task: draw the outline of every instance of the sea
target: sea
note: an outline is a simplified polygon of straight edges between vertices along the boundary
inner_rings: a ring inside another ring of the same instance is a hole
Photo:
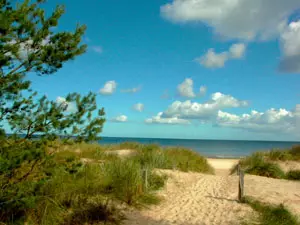
[[[143,144],[158,144],[164,147],[183,147],[191,149],[207,157],[218,158],[238,158],[243,157],[249,155],[254,152],[259,151],[268,151],[272,149],[287,149],[293,147],[291,146],[300,145],[300,142],[293,142],[271,141],[265,141],[231,140],[200,140],[190,139],[172,139],[150,138],[138,138],[116,137],[104,137],[98,142],[101,144],[116,144],[124,142],[137,142]]]

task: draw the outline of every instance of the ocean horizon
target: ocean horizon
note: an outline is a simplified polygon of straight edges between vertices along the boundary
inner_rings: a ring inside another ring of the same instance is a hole
[[[104,137],[98,142],[101,144],[116,144],[124,142],[135,142],[143,144],[157,144],[164,147],[183,147],[188,148],[197,152],[201,154],[206,157],[217,158],[238,158],[243,157],[249,155],[254,152],[259,151],[268,151],[274,149],[286,149],[296,145],[300,145],[300,141],[275,141],[253,140],[224,140],[202,139],[183,139],[161,138],[145,138],[123,137]]]

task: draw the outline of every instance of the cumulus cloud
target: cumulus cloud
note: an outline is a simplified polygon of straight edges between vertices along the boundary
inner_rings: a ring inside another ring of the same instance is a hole
[[[249,131],[262,132],[269,132],[292,133],[299,129],[300,127],[298,122],[300,118],[299,112],[300,107],[298,105],[295,110],[291,111],[284,109],[276,109],[272,108],[264,112],[260,112],[252,110],[250,114],[245,114],[239,115],[227,113],[228,112],[219,111],[216,119],[216,123],[218,126],[225,127],[244,129]]]
[[[220,68],[224,67],[225,63],[229,58],[228,53],[226,52],[219,53],[215,53],[214,49],[209,49],[207,53],[203,56],[196,58],[195,61],[196,61],[202,65],[208,68]]]
[[[177,90],[179,95],[185,97],[192,98],[196,97],[196,96],[193,90],[193,80],[189,78],[188,78],[184,80],[184,82],[178,85]]]
[[[127,122],[128,121],[128,117],[125,115],[121,115],[116,117],[110,120],[113,122],[121,122],[119,123],[123,122]]]
[[[245,44],[241,43],[236,43],[238,44],[234,44],[230,47],[229,51],[230,55],[231,58],[238,59],[243,57],[245,53],[246,49],[246,48]]]
[[[95,52],[99,54],[101,54],[103,52],[103,48],[100,46],[91,46],[91,49]]]
[[[153,117],[145,120],[146,123],[151,124],[172,124],[187,125],[191,123],[187,120],[178,118],[179,117],[173,116],[175,117],[166,118],[162,118],[163,112],[159,112],[156,116]]]
[[[215,116],[220,109],[231,108],[244,107],[248,106],[248,102],[239,100],[229,95],[226,95],[218,92],[211,95],[211,99],[204,103],[191,102],[190,100],[184,102],[178,101],[173,102],[167,109],[167,110],[163,112],[162,117],[166,118],[175,117],[186,119],[197,119],[204,120],[209,119]]]
[[[267,39],[278,35],[282,28],[283,24],[287,21],[289,17],[295,10],[299,9],[299,0],[288,0],[284,1],[280,0],[253,0],[249,1],[245,0],[173,0],[172,2],[161,6],[161,15],[168,20],[175,22],[199,22],[204,24],[213,28],[216,33],[228,38],[237,38],[245,40],[262,39]]]
[[[122,89],[121,92],[126,93],[134,93],[139,92],[142,88],[143,87],[140,86],[136,87],[128,89]]]
[[[296,73],[300,73],[300,19],[299,21],[290,23],[282,33],[280,37],[282,48],[283,56],[281,60],[279,65],[279,69],[281,72]]]
[[[66,98],[59,96],[56,99],[56,103],[62,107],[67,112],[76,112],[77,108],[75,104],[75,103],[71,102],[67,102],[66,99]]]
[[[99,93],[102,95],[111,95],[116,91],[117,83],[114,81],[108,81],[104,84],[103,89],[102,87],[99,91]]]
[[[144,109],[144,104],[140,103],[138,103],[134,105],[133,108],[135,110],[139,112],[142,112]]]
[[[195,93],[193,89],[194,89],[193,85],[194,83],[192,79],[190,78],[186,78],[182,83],[177,86],[177,91],[180,96],[190,98],[194,98],[198,96],[202,96],[206,94],[207,88],[205,86],[201,86],[199,90],[199,93]]]
[[[195,61],[199,63],[207,68],[220,68],[224,67],[226,62],[231,59],[239,59],[243,57],[245,53],[246,49],[246,45],[242,43],[236,43],[231,46],[228,51],[227,51],[220,53],[216,53],[214,49],[209,49],[207,53],[204,55],[195,59]]]

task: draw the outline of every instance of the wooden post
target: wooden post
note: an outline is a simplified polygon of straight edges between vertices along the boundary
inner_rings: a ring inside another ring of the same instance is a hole
[[[243,201],[244,193],[244,171],[240,169],[239,174],[239,187],[238,198],[241,203]]]
[[[237,175],[241,174],[240,173],[240,164],[238,164],[237,167]]]
[[[146,192],[148,188],[148,170],[146,169],[143,170],[144,173],[145,187]]]

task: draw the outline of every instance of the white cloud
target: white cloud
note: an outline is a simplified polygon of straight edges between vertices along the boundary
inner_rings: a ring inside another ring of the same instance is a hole
[[[261,132],[266,132],[295,133],[300,127],[299,121],[300,117],[299,112],[300,112],[300,108],[298,104],[298,111],[297,108],[293,111],[288,111],[285,109],[276,109],[272,108],[263,112],[259,112],[252,110],[250,114],[246,114],[238,115],[227,113],[228,112],[219,111],[216,119],[216,123],[218,126],[243,129],[250,131]]]
[[[196,94],[193,89],[194,89],[193,84],[193,80],[190,78],[186,78],[182,83],[177,86],[177,91],[180,96],[188,98],[194,98],[198,96],[202,96],[206,94],[206,92],[207,88],[205,86],[201,86],[199,90],[199,93]]]
[[[56,103],[62,107],[65,108],[66,113],[67,112],[76,112],[77,109],[75,103],[71,102],[68,102],[67,103],[66,98],[59,96],[56,99]]]
[[[208,68],[220,68],[224,67],[225,63],[229,58],[228,53],[226,52],[219,53],[215,53],[214,49],[209,49],[207,53],[204,56],[196,58],[195,61],[196,61],[202,65]]]
[[[220,34],[228,38],[237,38],[247,40],[252,40],[256,38],[261,39],[267,39],[277,35],[281,30],[283,25],[292,13],[300,7],[299,0],[235,0],[174,0],[170,3],[166,4],[161,7],[161,15],[165,18],[174,22],[199,22],[211,27],[214,29],[215,33]]]
[[[128,117],[125,115],[121,115],[119,116],[118,116],[112,119],[111,121],[114,122],[127,122],[128,121]]]
[[[176,124],[187,125],[191,123],[188,120],[182,119],[181,119],[175,116],[170,118],[162,118],[163,112],[160,112],[157,114],[158,115],[151,118],[145,120],[145,122],[151,124],[149,123],[156,124]]]
[[[15,58],[19,58],[23,60],[27,60],[30,55],[35,54],[38,50],[33,48],[33,39],[32,41],[31,39],[24,42],[22,42],[19,40],[12,40],[7,44],[14,45],[14,47],[18,47],[18,51],[16,53],[8,52],[4,54],[7,56],[9,56]],[[49,36],[42,40],[41,40],[39,44],[42,46],[48,45],[50,41],[50,37]],[[19,43],[20,42],[22,43]]]
[[[285,29],[282,33],[280,38],[282,47],[283,56],[282,58],[279,66],[279,70],[283,72],[296,73],[300,73],[300,19],[299,21],[290,23]]]
[[[162,117],[166,118],[175,117],[187,119],[203,119],[205,120],[214,117],[220,109],[231,108],[243,107],[248,106],[248,101],[241,101],[229,95],[225,95],[219,92],[216,93],[212,94],[211,98],[208,102],[202,103],[192,102],[189,100],[184,102],[176,101],[171,104],[165,112],[164,110]]]
[[[134,105],[133,108],[135,110],[141,112],[144,110],[144,104],[140,103],[138,103]]]
[[[216,53],[214,49],[209,49],[207,53],[204,55],[195,59],[195,61],[208,68],[220,68],[224,67],[226,62],[230,59],[239,59],[243,57],[245,53],[246,49],[246,45],[242,43],[238,43],[231,45],[231,46],[228,51],[227,51],[220,53]]]
[[[103,48],[100,46],[91,46],[91,49],[95,52],[99,54],[101,54],[103,52]]]
[[[196,96],[193,90],[193,80],[189,78],[187,78],[182,82],[184,83],[179,84],[177,88],[177,90],[180,96],[191,98],[197,97]]]
[[[125,89],[121,90],[121,92],[126,93],[134,93],[138,92],[143,88],[140,86],[132,88],[128,89]]]
[[[117,83],[114,81],[108,81],[104,84],[103,89],[102,87],[99,91],[100,94],[105,95],[111,95],[116,91]]]
[[[233,58],[238,59],[243,57],[245,53],[246,49],[246,45],[242,43],[237,43],[239,44],[234,44],[230,47],[229,51],[231,58]]]

